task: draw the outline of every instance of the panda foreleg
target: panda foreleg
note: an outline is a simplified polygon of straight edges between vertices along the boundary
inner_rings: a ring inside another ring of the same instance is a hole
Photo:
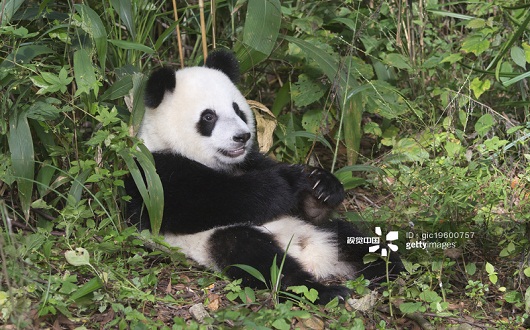
[[[228,268],[226,274],[232,278],[242,278],[244,285],[259,288],[271,287],[270,282],[266,285],[245,271],[237,267],[229,267],[235,264],[244,264],[254,267],[264,276],[266,281],[271,281],[270,268],[276,255],[277,267],[280,267],[285,251],[279,246],[272,235],[255,226],[241,225],[237,225],[215,229],[209,240],[210,255],[219,269]],[[281,289],[284,290],[290,286],[304,285],[311,289],[316,289],[319,293],[318,303],[324,304],[336,297],[347,298],[351,292],[344,286],[327,286],[316,281],[313,275],[306,271],[296,259],[287,254],[282,268]]]

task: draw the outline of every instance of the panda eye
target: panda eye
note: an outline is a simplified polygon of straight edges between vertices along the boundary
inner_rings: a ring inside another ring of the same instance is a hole
[[[211,110],[205,110],[201,115],[201,119],[202,121],[211,122],[216,120],[217,118],[216,113]]]

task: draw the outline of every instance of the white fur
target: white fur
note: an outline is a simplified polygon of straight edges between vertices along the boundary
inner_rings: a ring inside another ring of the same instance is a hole
[[[221,270],[216,265],[209,252],[209,244],[210,238],[216,229],[212,229],[194,234],[178,235],[167,233],[169,234],[164,234],[164,239],[170,246],[179,247],[181,252],[198,263],[202,265],[218,271]]]
[[[297,259],[306,271],[314,275],[316,279],[323,279],[330,276],[342,276],[353,277],[355,271],[352,265],[339,260],[338,251],[334,232],[327,231],[299,219],[292,217],[286,216],[259,227],[263,232],[272,233],[277,243],[285,250],[290,243],[286,254]]]
[[[251,133],[252,137],[247,142],[245,147],[247,151],[250,149],[255,132],[253,114],[244,97],[227,76],[220,71],[204,67],[192,67],[176,71],[176,87],[172,93],[167,91],[161,103],[156,109],[147,108],[138,135],[151,152],[160,151],[168,151],[179,154],[203,164],[211,168],[223,170],[228,168],[233,164],[241,162],[245,158],[246,153],[234,158],[223,155],[219,150],[233,150],[239,147],[233,140],[234,135],[246,133]],[[218,117],[215,127],[210,137],[201,136],[197,131],[196,125],[199,121],[201,113],[207,109],[214,110]],[[248,124],[243,121],[235,112],[232,105],[235,101],[246,117]]]

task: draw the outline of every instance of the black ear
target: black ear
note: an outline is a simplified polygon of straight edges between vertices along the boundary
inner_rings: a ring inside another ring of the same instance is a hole
[[[223,49],[219,49],[214,51],[209,54],[205,63],[206,67],[218,70],[222,72],[228,76],[235,85],[238,82],[240,77],[239,64],[234,54],[230,51]]]
[[[147,107],[154,108],[158,107],[162,101],[164,97],[165,92],[168,91],[172,92],[175,88],[176,85],[175,70],[168,67],[163,67],[153,72],[149,78],[147,82],[146,87],[144,98],[144,102]]]

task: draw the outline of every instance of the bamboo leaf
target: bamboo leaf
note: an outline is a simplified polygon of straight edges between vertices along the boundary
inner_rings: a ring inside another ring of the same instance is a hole
[[[281,5],[279,0],[249,0],[248,3],[244,29],[243,30],[243,41],[235,46],[235,51],[240,61],[241,72],[245,72],[253,66],[267,58],[271,53],[276,44],[279,32],[281,21]]]
[[[121,40],[108,40],[108,42],[120,48],[128,50],[135,50],[147,53],[148,54],[153,54],[155,51],[149,47],[139,43],[129,41]]]
[[[103,283],[99,277],[94,277],[89,281],[85,283],[82,287],[77,290],[71,295],[69,299],[74,301],[87,295],[103,287]]]
[[[140,145],[138,149],[133,149],[131,154],[128,150],[120,150],[119,154],[124,160],[128,168],[140,194],[143,200],[149,216],[153,235],[158,235],[162,222],[164,206],[164,198],[163,187],[155,167],[152,156],[145,146]],[[141,172],[138,166],[138,164],[142,168]],[[135,160],[132,155],[136,156],[136,162]]]
[[[134,21],[134,15],[132,9],[132,1],[111,0],[110,2],[112,6],[117,12],[122,23],[126,27],[130,34],[132,40],[136,40],[136,31]]]
[[[98,95],[100,83],[98,81],[92,65],[92,61],[87,51],[83,49],[78,49],[74,54],[74,75],[76,82],[78,88],[75,94],[77,96],[83,93],[89,95],[92,90],[95,96]]]
[[[1,26],[5,26],[9,24],[13,15],[17,12],[20,7],[25,1],[26,0],[5,0],[1,2],[0,3],[1,7],[2,6],[0,13],[0,20]]]
[[[342,122],[344,134],[344,141],[346,145],[348,164],[351,165],[355,163],[357,159],[360,146],[360,141],[362,133],[361,128],[361,122],[363,109],[362,106],[362,93],[358,92],[357,93],[348,95],[349,91],[358,87],[355,76],[351,74],[351,69],[352,61],[349,61],[349,66],[344,68],[340,67],[340,59],[334,57],[323,50],[304,40],[288,36],[283,36],[282,38],[300,47],[305,54],[319,65],[319,67],[328,78],[332,82],[338,86],[337,91],[342,112],[343,117]]]
[[[28,220],[31,203],[34,177],[34,150],[33,141],[28,121],[25,113],[19,114],[14,113],[10,118],[8,138],[8,144],[11,155],[12,171],[16,179],[18,192],[22,210],[26,220]]]
[[[98,14],[87,5],[79,4],[75,4],[74,7],[81,16],[81,20],[82,22],[81,26],[94,40],[98,56],[98,59],[100,64],[101,72],[105,72],[105,67],[107,51],[107,33],[104,25],[101,19]]]

